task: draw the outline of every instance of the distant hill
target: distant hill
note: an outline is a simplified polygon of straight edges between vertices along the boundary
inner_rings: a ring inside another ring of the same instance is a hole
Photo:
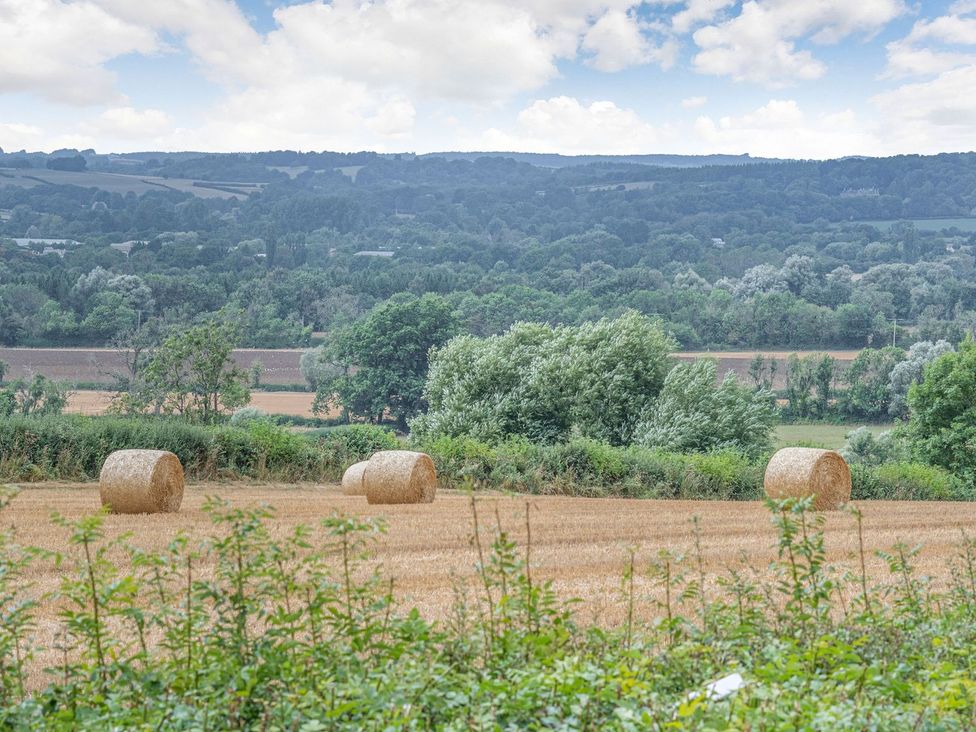
[[[745,165],[763,163],[786,162],[782,159],[754,157],[748,154],[736,155],[680,155],[658,154],[630,155],[569,155],[538,153],[508,152],[437,152],[417,156],[429,158],[433,157],[451,160],[464,160],[471,161],[483,157],[509,158],[541,167],[559,168],[600,163],[625,163],[661,167],[692,168],[712,166]]]

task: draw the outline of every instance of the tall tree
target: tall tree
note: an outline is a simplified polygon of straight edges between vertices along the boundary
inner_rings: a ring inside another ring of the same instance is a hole
[[[374,308],[363,319],[339,332],[329,348],[332,356],[328,360],[342,367],[342,373],[334,378],[327,378],[318,384],[317,402],[320,406],[335,400],[353,414],[379,422],[387,412],[392,415],[401,429],[406,429],[408,419],[420,413],[424,407],[423,389],[428,369],[428,356],[431,349],[444,344],[459,331],[459,324],[451,306],[441,297],[429,294],[420,297],[403,293]]]

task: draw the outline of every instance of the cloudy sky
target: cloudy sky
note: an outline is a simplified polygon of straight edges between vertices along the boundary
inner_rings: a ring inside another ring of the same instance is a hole
[[[854,154],[930,153],[976,149],[976,0],[940,2],[891,0],[395,0],[0,0],[0,146],[6,150],[95,147],[98,151],[167,150],[247,151],[268,149],[417,151],[506,150],[573,153],[751,153],[755,155],[823,158]]]

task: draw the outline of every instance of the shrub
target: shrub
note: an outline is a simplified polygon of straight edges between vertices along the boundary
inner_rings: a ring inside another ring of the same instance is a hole
[[[42,418],[11,418],[0,421],[0,476],[12,480],[65,479],[88,480],[96,478],[107,455],[116,450],[136,448],[169,450],[177,455],[189,476],[198,479],[275,476],[281,479],[296,480],[334,479],[342,468],[333,455],[312,442],[267,423],[255,422],[248,427],[192,425],[179,420],[156,418],[119,418],[66,416]]]
[[[909,456],[908,447],[895,431],[889,430],[876,435],[868,427],[861,427],[847,434],[847,441],[841,453],[850,464],[879,465],[893,462],[906,461]]]
[[[958,351],[945,354],[931,362],[925,369],[923,381],[910,387],[908,398],[911,416],[907,431],[914,453],[925,462],[941,467],[964,479],[971,484],[976,484],[976,450],[972,449],[976,441],[976,342],[970,337],[961,344]]]
[[[268,413],[258,407],[250,406],[245,406],[239,408],[234,411],[230,418],[229,423],[235,426],[241,426],[248,422],[268,418]]]
[[[343,452],[355,461],[367,459],[376,451],[399,449],[401,445],[393,431],[375,425],[358,424],[337,427],[313,433],[325,443]]]
[[[852,465],[852,499],[857,500],[877,499],[882,500],[963,500],[970,501],[976,499],[976,491],[959,479],[942,469],[918,463],[899,462],[873,467],[867,467],[856,464]]]

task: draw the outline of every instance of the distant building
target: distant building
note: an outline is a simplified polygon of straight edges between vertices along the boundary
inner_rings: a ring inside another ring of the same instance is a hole
[[[386,257],[394,257],[394,251],[376,250],[364,250],[362,251],[356,252],[354,256]]]
[[[44,238],[28,237],[26,238],[12,238],[16,245],[21,248],[29,248],[33,245],[43,245],[47,247],[58,248],[64,249],[68,247],[81,246],[80,242],[70,239]]]
[[[130,240],[123,242],[109,244],[110,248],[114,249],[128,256],[130,255],[132,249],[138,244],[144,245],[148,242],[140,240]]]

